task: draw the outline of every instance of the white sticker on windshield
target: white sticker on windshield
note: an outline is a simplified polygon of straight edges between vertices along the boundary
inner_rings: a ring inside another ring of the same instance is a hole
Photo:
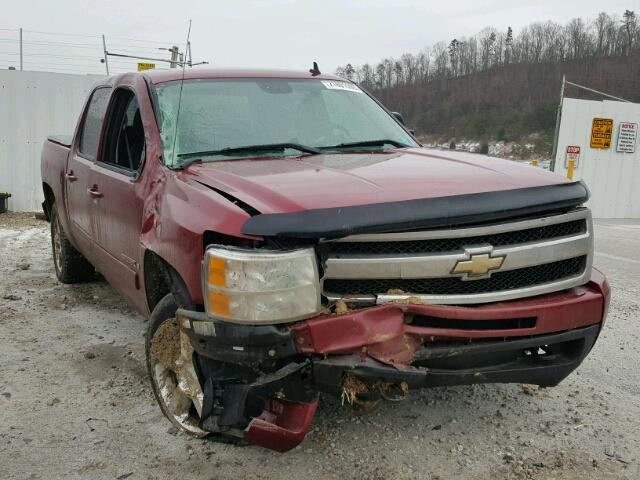
[[[322,82],[327,89],[344,90],[359,93],[363,93],[361,89],[356,85],[352,83],[343,81],[327,80],[322,80]]]

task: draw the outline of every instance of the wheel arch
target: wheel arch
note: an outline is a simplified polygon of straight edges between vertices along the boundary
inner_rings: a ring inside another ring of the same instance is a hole
[[[51,220],[51,209],[55,201],[55,196],[53,190],[49,184],[43,181],[42,186],[44,197],[44,201],[42,204],[43,211],[48,222]]]
[[[152,312],[155,307],[161,299],[169,293],[173,294],[179,306],[186,309],[195,310],[196,306],[188,290],[186,283],[176,269],[169,264],[165,259],[150,249],[146,249],[144,254],[143,265],[144,286],[149,312]]]

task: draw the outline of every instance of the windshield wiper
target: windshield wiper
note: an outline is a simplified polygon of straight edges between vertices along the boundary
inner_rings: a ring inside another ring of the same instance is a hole
[[[185,159],[190,159],[218,155],[227,155],[232,156],[238,153],[249,152],[259,152],[282,151],[289,149],[297,150],[304,153],[315,154],[321,153],[319,149],[312,147],[296,143],[276,143],[272,144],[267,144],[253,145],[234,147],[229,147],[217,150],[193,152],[178,154],[178,158]]]
[[[372,140],[356,142],[348,143],[344,143],[331,146],[321,147],[319,148],[324,149],[339,149],[344,148],[367,147],[381,147],[387,145],[391,145],[395,147],[402,148],[407,148],[411,146],[394,140],[388,139],[381,139],[379,140]]]

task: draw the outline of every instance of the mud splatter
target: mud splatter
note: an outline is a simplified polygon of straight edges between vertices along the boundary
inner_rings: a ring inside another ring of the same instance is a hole
[[[152,340],[151,349],[151,354],[152,358],[166,366],[174,366],[180,355],[180,333],[177,321],[176,319],[166,322],[161,325],[156,332]]]

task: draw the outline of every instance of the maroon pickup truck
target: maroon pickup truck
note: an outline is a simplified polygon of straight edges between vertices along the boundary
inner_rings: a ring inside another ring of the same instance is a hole
[[[383,400],[401,400],[414,388],[494,382],[521,382],[553,387],[578,367],[595,343],[606,315],[610,288],[602,274],[592,268],[593,232],[586,185],[518,163],[468,153],[423,149],[396,113],[390,112],[352,82],[317,72],[192,70],[125,74],[105,80],[91,91],[73,137],[49,137],[42,154],[43,208],[50,221],[55,272],[62,283],[89,281],[98,272],[149,320],[146,348],[148,372],[160,409],[175,426],[197,436],[255,444],[284,452],[302,442],[316,410],[319,392],[336,395],[355,409],[367,411]]]

